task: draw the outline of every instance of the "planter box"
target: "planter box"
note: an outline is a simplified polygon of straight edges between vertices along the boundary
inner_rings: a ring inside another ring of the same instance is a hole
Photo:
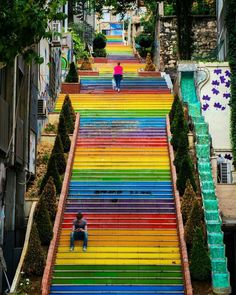
[[[160,77],[161,75],[162,74],[158,71],[143,71],[139,70],[138,72],[138,76],[147,77]]]
[[[94,63],[107,63],[108,62],[108,58],[104,57],[94,57]]]
[[[78,75],[81,76],[99,76],[99,72],[95,70],[78,70]]]
[[[62,83],[61,88],[61,93],[66,94],[76,94],[80,93],[80,83]]]

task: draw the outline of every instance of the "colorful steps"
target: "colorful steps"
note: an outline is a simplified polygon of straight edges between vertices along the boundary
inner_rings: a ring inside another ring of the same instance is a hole
[[[73,106],[80,114],[80,124],[71,176],[58,245],[50,290],[50,294],[116,295],[184,294],[184,286],[175,207],[171,179],[165,116],[170,110],[173,99],[163,78],[135,77],[140,66],[132,55],[132,50],[127,46],[121,46],[121,36],[112,36],[108,41],[107,50],[111,61],[121,57],[128,62],[125,66],[129,72],[123,82],[123,91],[117,95],[111,88],[111,77],[114,63],[105,65],[103,71],[100,63],[100,77],[81,78],[82,93],[70,96]],[[72,222],[78,211],[82,211],[88,223],[89,243],[87,253],[82,252],[82,241],[76,241],[74,253],[69,251],[69,241]],[[55,111],[60,111],[64,97],[60,95]]]

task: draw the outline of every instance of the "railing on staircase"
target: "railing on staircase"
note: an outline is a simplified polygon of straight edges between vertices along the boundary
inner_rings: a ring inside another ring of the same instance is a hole
[[[51,278],[52,273],[55,260],[56,252],[59,239],[60,235],[61,224],[63,219],[63,214],[69,187],[70,178],[71,178],[72,167],[74,159],[76,143],[79,127],[80,115],[77,113],[74,131],[73,136],[71,143],[70,151],[68,159],[61,192],[58,206],[57,213],[53,229],[53,238],[50,244],[49,250],[48,252],[46,264],[43,276],[41,288],[42,288],[42,295],[48,295],[50,286]]]
[[[227,259],[225,255],[225,246],[223,240],[223,233],[221,229],[222,222],[219,214],[218,201],[215,191],[215,187],[212,175],[210,160],[210,137],[207,124],[204,119],[201,113],[201,105],[196,93],[194,78],[194,72],[181,72],[181,93],[183,101],[188,104],[189,114],[192,118],[196,135],[196,146],[197,164],[199,175],[202,194],[204,214],[207,232],[207,238],[212,268],[212,281],[213,291],[217,294],[230,294],[231,290],[230,286],[229,273],[227,267]]]

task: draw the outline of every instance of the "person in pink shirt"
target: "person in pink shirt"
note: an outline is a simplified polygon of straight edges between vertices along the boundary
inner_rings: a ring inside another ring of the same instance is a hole
[[[116,85],[116,89],[119,93],[120,91],[121,80],[123,79],[123,68],[120,64],[120,61],[119,63],[118,61],[117,66],[114,67],[114,76],[113,74],[115,81]]]

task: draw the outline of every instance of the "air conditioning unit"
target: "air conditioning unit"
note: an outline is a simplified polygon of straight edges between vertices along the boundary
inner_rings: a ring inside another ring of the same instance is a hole
[[[47,115],[47,110],[46,101],[43,99],[38,99],[38,117],[46,117]]]
[[[224,162],[226,163],[220,163],[219,165],[220,179],[220,183],[232,183],[232,178],[231,167],[231,163],[230,163]]]

